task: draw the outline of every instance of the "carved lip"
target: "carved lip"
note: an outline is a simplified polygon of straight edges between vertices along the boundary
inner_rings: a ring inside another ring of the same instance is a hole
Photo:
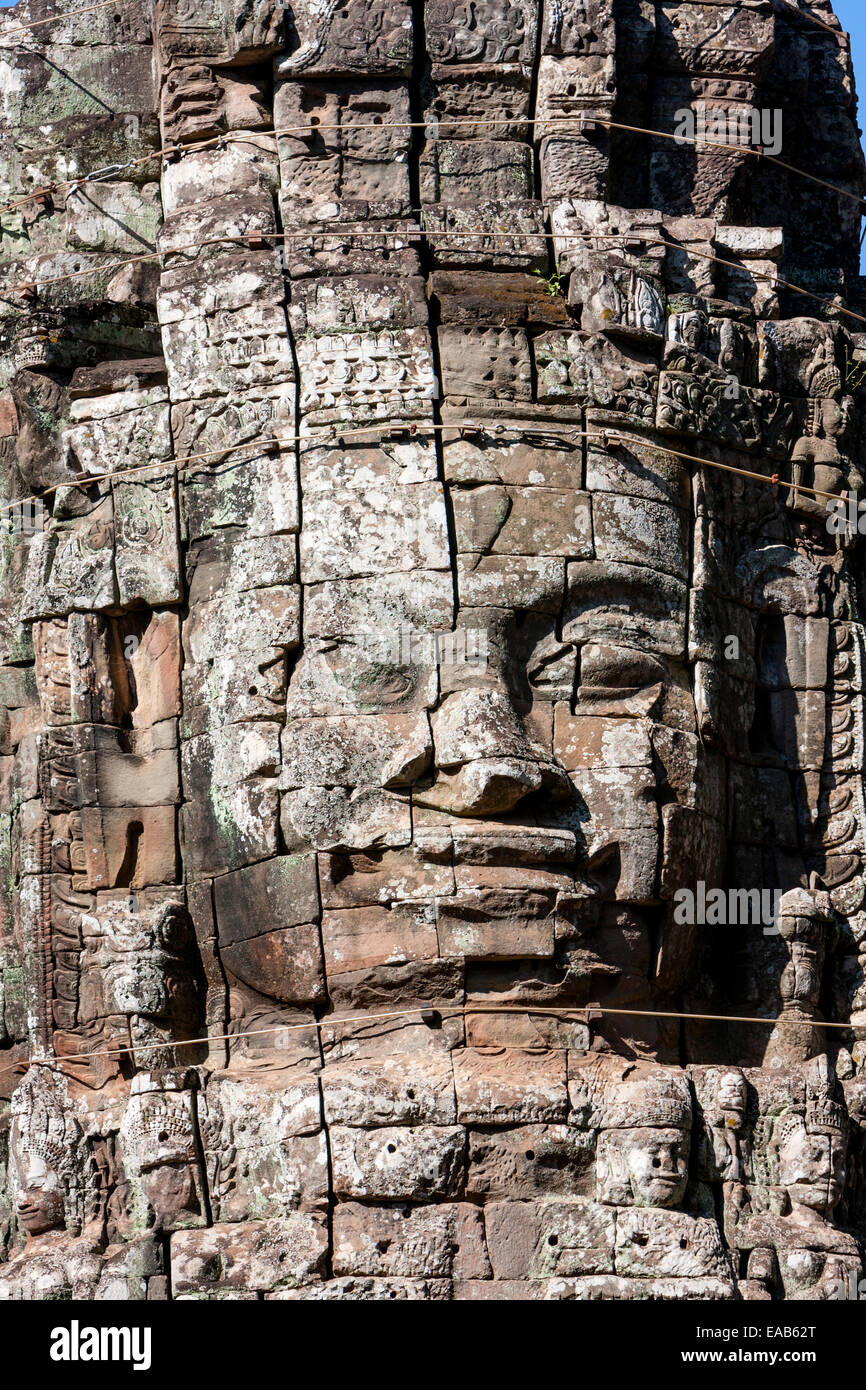
[[[577,841],[573,831],[527,826],[508,826],[464,828],[452,822],[453,863],[463,865],[475,865],[534,866],[553,869],[560,872],[576,865]]]
[[[16,1209],[21,1222],[27,1229],[35,1224],[40,1227],[43,1223],[47,1224],[45,1205],[37,1200],[19,1199],[16,1204]]]
[[[461,888],[452,896],[444,897],[439,900],[443,908],[453,912],[464,912],[473,916],[495,920],[505,915],[516,919],[545,918],[551,915],[555,889],[534,886],[530,878],[525,888],[490,886],[471,888]]]

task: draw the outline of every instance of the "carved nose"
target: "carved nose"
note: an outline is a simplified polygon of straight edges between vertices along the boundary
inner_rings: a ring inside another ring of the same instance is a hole
[[[433,806],[460,815],[489,815],[509,812],[524,796],[544,790],[556,798],[566,797],[572,790],[566,773],[552,761],[547,751],[529,739],[523,723],[505,691],[478,688],[449,695],[431,719],[437,774],[433,786],[416,797],[420,805]]]
[[[653,1158],[652,1163],[652,1168],[660,1170],[659,1176],[676,1176],[677,1170],[677,1166],[673,1155],[669,1154],[663,1154]]]

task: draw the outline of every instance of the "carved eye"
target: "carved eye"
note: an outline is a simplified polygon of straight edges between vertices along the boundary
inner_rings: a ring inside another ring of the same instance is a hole
[[[581,663],[581,686],[623,690],[634,690],[657,684],[665,679],[666,671],[662,662],[652,655],[629,648],[603,644],[589,643],[583,649]]]
[[[356,691],[359,704],[388,705],[398,703],[407,697],[414,688],[414,680],[409,670],[405,668],[382,668],[373,667],[363,672],[357,682]]]
[[[557,694],[564,689],[570,692],[574,676],[576,657],[575,648],[558,646],[554,648],[536,652],[528,670],[528,678],[533,689]]]

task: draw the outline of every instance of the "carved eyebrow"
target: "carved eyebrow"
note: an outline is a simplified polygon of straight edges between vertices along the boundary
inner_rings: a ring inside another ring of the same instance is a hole
[[[660,571],[650,570],[644,566],[617,562],[612,563],[597,561],[573,561],[569,566],[567,602],[576,594],[585,593],[589,595],[596,589],[602,589],[626,602],[654,597],[658,598],[661,590],[666,601],[674,603],[680,598],[685,587],[681,581]]]
[[[685,654],[688,600],[688,586],[672,576],[630,565],[591,561],[569,564],[562,627],[562,641],[613,640],[619,644],[681,660]],[[616,622],[614,638],[608,637],[614,618]]]

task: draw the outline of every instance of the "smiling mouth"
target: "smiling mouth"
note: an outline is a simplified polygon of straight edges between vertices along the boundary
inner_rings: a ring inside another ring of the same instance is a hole
[[[577,841],[573,831],[562,829],[550,829],[538,826],[466,826],[451,824],[454,865],[497,866],[533,866],[556,869],[562,873],[563,867],[575,867],[577,856]]]
[[[27,1226],[35,1222],[40,1224],[44,1222],[50,1225],[50,1221],[46,1214],[39,1205],[28,1202],[24,1204],[17,1204],[17,1211],[19,1219],[23,1225]]]
[[[820,1178],[812,1180],[803,1180],[792,1185],[793,1191],[811,1195],[817,1194],[823,1198],[841,1193],[843,1185],[834,1179]]]
[[[539,922],[573,901],[598,897],[598,889],[584,873],[576,833],[568,828],[498,821],[494,822],[442,820],[437,826],[417,826],[412,848],[416,863],[450,869],[453,875],[452,889],[436,896],[449,911],[464,916],[484,916],[488,901],[497,900],[491,916]]]

